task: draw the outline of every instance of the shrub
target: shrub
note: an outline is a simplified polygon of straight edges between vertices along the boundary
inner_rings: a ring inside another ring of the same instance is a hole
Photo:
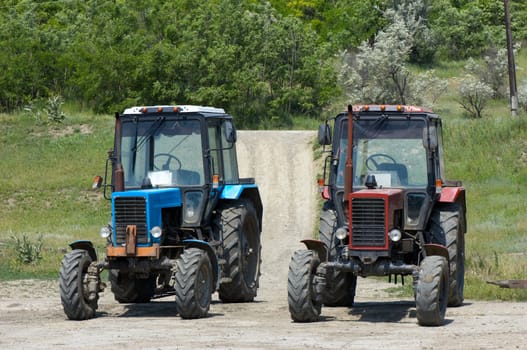
[[[461,82],[459,89],[460,98],[458,101],[463,109],[467,112],[470,117],[477,118],[481,118],[483,109],[484,109],[489,99],[493,96],[493,92],[492,88],[482,81],[471,75],[466,75],[464,79]]]
[[[16,253],[16,257],[18,261],[25,264],[29,264],[38,262],[42,258],[41,251],[42,253],[43,239],[41,234],[34,243],[24,234],[22,238],[15,236],[12,237],[14,242],[14,248]]]

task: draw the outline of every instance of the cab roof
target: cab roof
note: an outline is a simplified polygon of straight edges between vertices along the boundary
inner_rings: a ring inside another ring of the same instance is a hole
[[[409,105],[388,105],[380,104],[382,105],[370,104],[372,105],[366,104],[352,105],[352,110],[354,113],[359,112],[391,112],[414,113],[433,113],[432,110],[425,107]]]
[[[153,106],[137,106],[124,109],[123,115],[139,114],[160,113],[206,113],[225,114],[224,109],[220,108],[212,107],[208,106],[186,105],[157,105]]]

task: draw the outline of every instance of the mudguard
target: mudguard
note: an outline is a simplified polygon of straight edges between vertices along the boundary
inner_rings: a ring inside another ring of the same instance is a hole
[[[211,246],[206,242],[202,240],[192,239],[188,239],[183,241],[186,248],[190,248],[191,247],[201,249],[205,251],[208,255],[211,262],[213,274],[213,285],[216,291],[219,287],[219,278],[220,270],[219,266],[218,259],[215,252]]]
[[[444,257],[448,262],[449,260],[449,253],[447,247],[444,246],[440,244],[435,244],[429,243],[431,244],[424,244],[424,249],[426,253],[427,256],[432,255],[438,255]]]
[[[263,207],[261,199],[259,192],[258,187],[255,183],[242,183],[244,184],[229,185],[225,185],[222,190],[220,196],[220,200],[236,200],[240,198],[246,198],[250,200],[254,206],[256,210],[258,217],[259,221],[260,231],[262,230],[262,225]]]
[[[328,249],[325,243],[319,240],[311,239],[305,239],[301,241],[301,242],[305,244],[308,249],[316,252],[321,262],[329,261],[328,260]]]
[[[443,187],[441,191],[441,193],[439,201],[443,203],[453,203],[457,201],[459,197],[460,198],[464,199],[465,191],[465,189],[461,187]]]
[[[92,260],[93,261],[97,261],[97,255],[94,247],[91,241],[83,240],[79,240],[71,243],[69,245],[72,249],[76,249],[83,250],[87,251]]]

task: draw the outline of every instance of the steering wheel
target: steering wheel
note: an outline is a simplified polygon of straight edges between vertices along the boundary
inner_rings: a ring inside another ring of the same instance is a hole
[[[383,163],[385,162],[381,162],[378,160],[384,159],[382,158],[389,160],[391,163],[396,164],[396,160],[392,157],[386,154],[380,153],[376,153],[378,154],[373,154],[368,157],[365,162],[366,166],[368,170],[374,171],[378,169],[379,164]]]
[[[167,153],[159,153],[154,156],[154,170],[160,171],[161,170],[170,170],[170,164],[173,159],[177,164],[177,167],[172,170],[177,170],[181,169],[181,161],[175,156],[171,154]],[[167,159],[165,163],[161,167],[156,166],[156,158],[160,158],[158,157],[167,157]]]

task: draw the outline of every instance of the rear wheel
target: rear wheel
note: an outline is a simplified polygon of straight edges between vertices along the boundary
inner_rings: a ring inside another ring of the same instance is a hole
[[[201,249],[195,248],[187,248],[177,261],[177,270],[174,275],[175,282],[174,286],[178,311],[181,317],[187,319],[201,318],[206,316],[210,307],[211,297],[213,290],[213,279],[211,263],[207,253]]]
[[[419,325],[424,326],[438,326],[443,324],[448,300],[448,268],[446,258],[439,256],[428,256],[421,262],[416,289],[416,312]]]
[[[321,304],[316,299],[314,280],[315,274],[320,261],[316,253],[310,250],[299,250],[294,252],[290,262],[288,276],[288,301],[291,318],[296,322],[312,322],[317,321],[321,312]]]
[[[250,201],[241,200],[233,205],[223,206],[219,209],[216,217],[215,224],[218,230],[222,233],[223,241],[223,255],[225,262],[223,266],[223,275],[230,281],[221,283],[219,289],[219,298],[224,302],[242,302],[251,301],[255,298],[259,284],[261,258],[260,227],[257,215],[253,205]]]
[[[357,277],[351,273],[346,273],[342,271],[331,269],[326,276],[326,283],[324,303],[327,306],[353,306],[356,291]],[[320,214],[319,233],[319,239],[328,246],[330,260],[335,260],[337,253],[336,247],[339,241],[334,234],[337,227],[337,214],[329,202],[326,202]]]
[[[439,210],[435,210],[431,218],[431,230],[432,236],[436,236],[443,235],[443,244],[447,247],[449,254],[449,297],[448,306],[458,306],[462,305],[464,298],[464,265],[465,255],[464,232],[464,215],[463,208],[457,203],[447,205],[443,205]]]
[[[139,279],[115,269],[111,269],[109,272],[109,280],[111,284],[111,290],[114,295],[115,300],[121,303],[145,303],[149,302],[155,293],[156,281],[156,276],[151,276],[146,279]]]
[[[59,278],[61,302],[65,313],[70,320],[85,320],[95,317],[95,312],[98,306],[98,293],[89,293],[88,285],[89,281],[88,274],[88,269],[92,262],[93,262],[87,251],[76,249],[66,254],[63,259],[60,270],[60,278]]]

